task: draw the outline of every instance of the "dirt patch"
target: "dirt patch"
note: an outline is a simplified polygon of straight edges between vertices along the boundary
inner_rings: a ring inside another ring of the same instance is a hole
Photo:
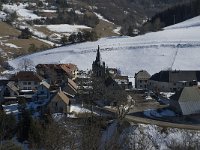
[[[44,26],[36,27],[37,26],[33,27],[40,32],[44,33],[45,35],[49,36],[55,32],[50,31],[49,29]]]
[[[112,36],[116,36],[117,34],[112,31],[114,30],[116,26],[114,24],[101,20],[100,19],[99,23],[94,29],[98,36],[99,37],[105,37]]]
[[[11,49],[14,50],[10,52],[12,52],[16,55],[23,55],[26,54],[36,52],[50,48],[51,48],[51,45],[48,44],[34,38],[29,38],[31,39],[23,39],[9,40],[6,42],[11,43],[19,47],[22,47],[17,51],[20,51],[16,54],[16,49]],[[14,57],[16,57],[15,55]]]
[[[19,36],[21,32],[18,30],[14,28],[10,25],[4,22],[0,22],[0,37],[6,36],[12,38],[12,36],[16,36],[17,38],[18,34]]]

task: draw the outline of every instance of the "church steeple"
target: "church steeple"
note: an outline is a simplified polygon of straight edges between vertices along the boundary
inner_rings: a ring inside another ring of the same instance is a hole
[[[93,60],[92,69],[94,76],[99,77],[103,77],[104,79],[106,70],[105,67],[105,61],[104,63],[101,59],[100,50],[99,44],[98,47],[96,56],[96,60],[94,62]]]
[[[98,44],[98,46],[96,58],[97,59],[95,60],[98,64],[98,61],[100,65],[101,59],[100,52],[100,48]]]

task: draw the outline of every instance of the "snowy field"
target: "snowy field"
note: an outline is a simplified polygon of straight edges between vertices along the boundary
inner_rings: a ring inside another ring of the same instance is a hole
[[[40,19],[43,17],[40,17],[33,13],[33,11],[31,10],[26,9],[25,7],[29,5],[27,3],[25,4],[20,3],[19,5],[15,4],[11,5],[7,4],[3,4],[3,10],[10,13],[16,12],[19,18],[17,19],[24,20],[29,20]]]
[[[92,28],[82,25],[74,25],[64,24],[61,24],[57,25],[36,25],[40,27],[42,26],[46,27],[51,31],[52,31],[60,33],[64,33],[65,32],[70,33],[77,32],[81,29],[90,29]]]
[[[67,46],[53,49],[14,59],[9,61],[9,62],[13,67],[17,68],[20,61],[24,58],[28,58],[32,60],[36,65],[40,63],[73,63],[78,65],[79,69],[85,69],[83,70],[91,69],[93,60],[95,60],[96,51],[99,44],[100,46],[103,61],[105,61],[107,66],[111,67],[115,67],[121,69],[122,73],[133,77],[135,73],[142,69],[146,70],[151,74],[164,70],[172,68],[177,70],[182,69],[187,70],[185,69],[193,70],[200,69],[200,26],[200,17],[197,17],[167,28],[162,31],[150,33],[143,35],[135,37],[127,37],[123,36],[119,37],[114,37],[102,38],[95,42],[88,42],[77,44]]]

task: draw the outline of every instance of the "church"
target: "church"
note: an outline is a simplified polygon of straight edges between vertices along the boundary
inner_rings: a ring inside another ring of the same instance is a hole
[[[109,105],[116,106],[119,102],[126,101],[127,101],[127,95],[128,97],[126,90],[130,89],[132,87],[129,81],[128,76],[122,76],[119,70],[115,68],[108,68],[102,60],[100,52],[100,47],[98,46],[96,57],[95,61],[93,61],[92,68],[92,76],[93,90],[95,93],[95,100],[100,100],[102,105]]]
[[[104,60],[103,62],[102,60],[100,52],[100,48],[98,44],[97,54],[96,55],[96,59],[97,60],[93,61],[92,67],[92,71],[93,77],[99,79],[97,80],[101,79],[103,83],[104,82],[107,83],[109,79],[109,83],[117,82],[113,84],[117,84],[120,88],[126,90],[124,89],[128,89],[132,88],[132,84],[133,83],[129,82],[128,76],[122,76],[119,70],[115,68],[110,68],[106,67]]]

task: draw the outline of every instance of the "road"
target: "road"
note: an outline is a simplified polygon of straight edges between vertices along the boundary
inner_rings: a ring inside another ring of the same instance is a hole
[[[195,125],[181,124],[168,122],[155,120],[154,119],[139,117],[128,115],[127,114],[125,118],[129,121],[136,123],[140,123],[149,124],[155,125],[163,127],[169,127],[176,128],[185,129],[196,130],[200,130],[200,125]]]

